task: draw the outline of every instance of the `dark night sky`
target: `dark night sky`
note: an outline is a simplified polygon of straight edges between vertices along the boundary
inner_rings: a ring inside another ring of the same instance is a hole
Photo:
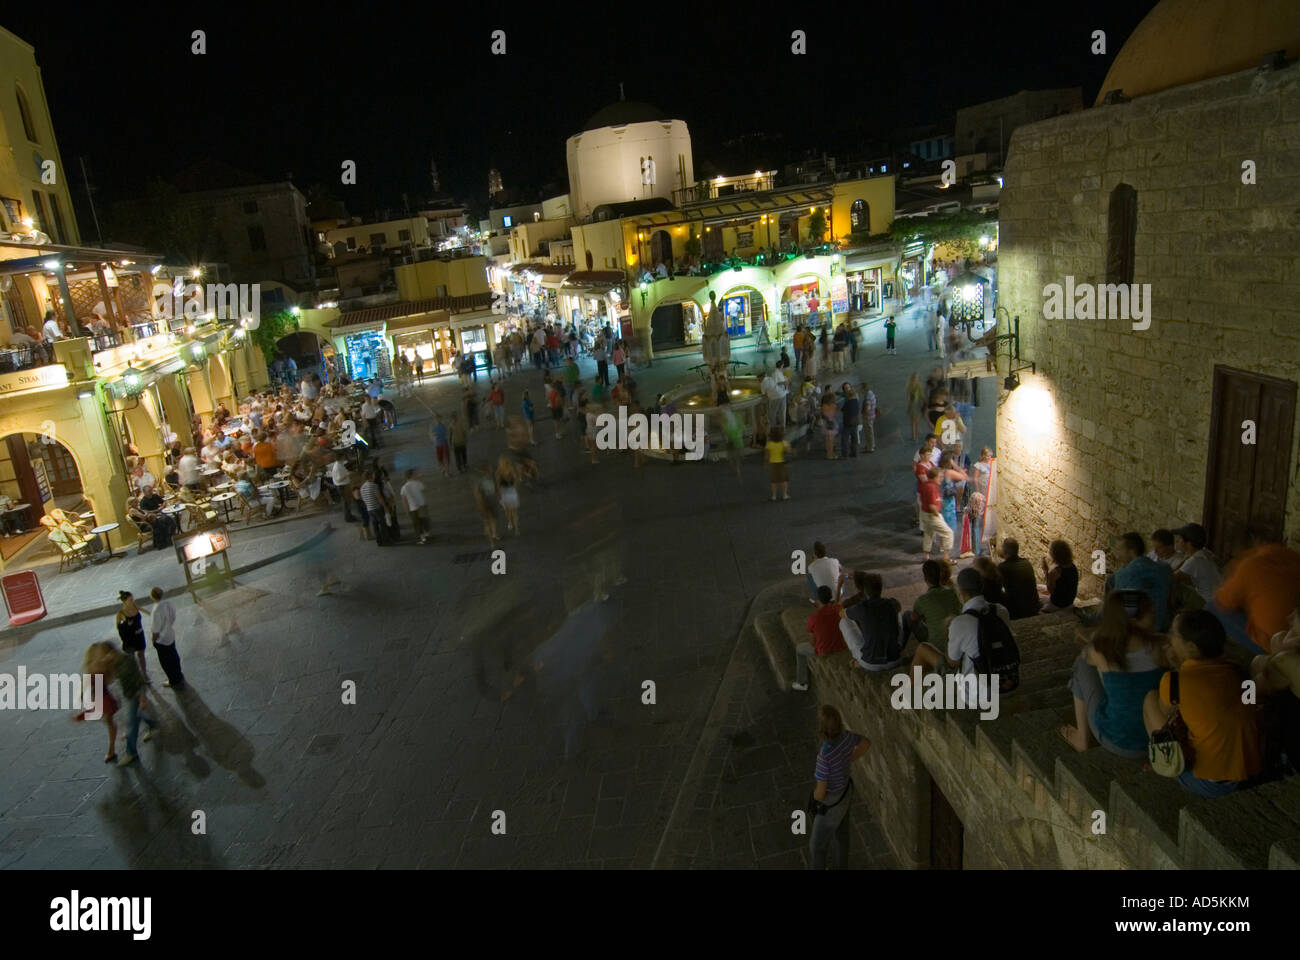
[[[900,127],[941,121],[960,107],[1027,89],[1079,85],[1090,104],[1116,51],[1155,0],[1100,0],[1086,5],[1035,2],[1003,5],[839,3],[807,7],[789,3],[776,18],[755,4],[656,6],[652,16],[630,16],[613,5],[587,9],[545,5],[488,13],[485,5],[260,5],[244,16],[234,4],[187,14],[167,5],[149,17],[138,4],[8,5],[0,24],[35,46],[63,156],[73,175],[73,196],[85,201],[78,160],[85,156],[103,204],[124,197],[144,178],[170,175],[208,156],[274,180],[291,172],[300,189],[322,181],[356,213],[427,194],[429,158],[437,159],[444,189],[465,200],[485,200],[487,168],[497,165],[507,187],[541,188],[550,180],[565,192],[564,142],[590,114],[616,98],[623,80],[627,98],[647,101],[690,124],[696,161],[733,174],[751,169],[756,157],[737,155],[722,145],[734,136],[760,131],[783,136],[787,148],[829,147]],[[790,55],[790,33],[796,27],[808,32],[808,56]],[[499,28],[507,32],[507,56],[489,55],[490,32]],[[340,162],[358,161],[358,186],[339,184]],[[190,54],[193,29],[207,30],[207,55]],[[1107,55],[1090,54],[1090,34],[1106,30]],[[785,160],[785,150],[774,146],[769,164]]]

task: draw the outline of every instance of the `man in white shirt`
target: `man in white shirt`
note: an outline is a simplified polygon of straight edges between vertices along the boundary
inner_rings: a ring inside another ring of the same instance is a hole
[[[146,488],[153,488],[157,486],[156,478],[152,474],[147,468],[143,461],[139,461],[133,469],[130,484],[132,488],[138,492],[143,493]]]
[[[64,337],[61,327],[52,310],[49,310],[45,315],[44,323],[42,328],[42,332],[45,339],[50,342],[63,339]]]
[[[919,665],[924,672],[937,671],[941,673],[975,674],[975,662],[979,656],[979,616],[992,607],[1009,628],[1012,620],[1008,610],[1002,604],[991,604],[983,597],[983,578],[973,566],[961,570],[956,579],[957,592],[963,604],[961,614],[953,617],[949,625],[947,651],[942,651],[928,642],[919,644],[909,667],[909,675]],[[964,708],[964,686],[959,684],[957,688],[962,702],[959,707]]]
[[[1152,549],[1147,555],[1149,559],[1155,562],[1163,564],[1177,571],[1187,555],[1176,548],[1175,537],[1174,533],[1166,529],[1160,529],[1153,532],[1151,536]]]
[[[814,605],[818,591],[821,586],[829,587],[836,602],[839,602],[843,573],[840,563],[837,559],[828,557],[825,545],[819,541],[814,544],[814,559],[807,567],[807,576]]]
[[[365,424],[365,440],[372,448],[379,445],[376,431],[379,418],[382,414],[382,410],[376,398],[368,396],[361,406],[360,414]]]
[[[406,480],[400,491],[400,496],[403,502],[411,516],[413,528],[418,538],[418,542],[424,544],[428,542],[428,536],[425,532],[425,511],[424,484],[416,478],[416,471],[412,469],[406,472]]]
[[[1207,604],[1211,603],[1222,579],[1222,574],[1216,558],[1207,548],[1208,536],[1204,527],[1196,523],[1190,523],[1175,531],[1176,545],[1185,558],[1175,573],[1175,582],[1189,583]]]
[[[344,458],[336,456],[328,466],[328,477],[342,500],[345,517],[345,522],[353,522],[354,518],[351,508],[352,494],[351,475]]]
[[[151,615],[151,628],[153,643],[161,666],[168,679],[163,685],[182,692],[186,686],[176,645],[174,626],[176,618],[176,608],[165,598],[161,587],[153,587],[150,596],[156,603]]]
[[[302,397],[306,400],[315,400],[318,395],[318,390],[315,385],[310,376],[305,376],[300,383],[300,389]]]
[[[786,421],[787,397],[787,386],[784,376],[778,371],[772,371],[765,376],[761,386],[762,392],[768,401],[768,410],[769,424],[773,426],[779,426],[784,429]]]
[[[193,447],[185,450],[177,465],[177,471],[181,484],[189,488],[194,489],[200,486],[202,481],[201,463]]]

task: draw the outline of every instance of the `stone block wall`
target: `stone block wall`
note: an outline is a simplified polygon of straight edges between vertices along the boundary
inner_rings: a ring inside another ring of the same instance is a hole
[[[1020,389],[1000,396],[997,436],[1000,477],[1000,531],[1022,540],[1022,551],[1035,558],[1055,536],[1070,540],[1081,560],[1127,529],[1149,530],[1202,518],[1211,417],[1213,372],[1215,364],[1300,381],[1300,68],[1299,64],[1265,74],[1250,71],[1020,127],[1012,137],[1000,206],[999,305],[1021,320],[1021,358],[1036,362],[1038,376],[1025,375]],[[1152,284],[1151,328],[1137,332],[1128,320],[1044,320],[1044,287],[1072,275],[1077,283],[1105,283],[1109,196],[1121,182],[1136,188],[1138,206],[1134,282]],[[1285,529],[1289,542],[1300,543],[1300,475],[1294,467],[1300,436],[1295,436]],[[1242,184],[1242,162],[1255,161],[1257,183]]]

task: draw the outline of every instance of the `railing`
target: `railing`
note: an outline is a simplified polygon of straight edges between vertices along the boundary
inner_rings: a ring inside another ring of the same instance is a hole
[[[17,372],[55,363],[52,349],[43,344],[34,345],[13,345],[0,348],[0,373]]]

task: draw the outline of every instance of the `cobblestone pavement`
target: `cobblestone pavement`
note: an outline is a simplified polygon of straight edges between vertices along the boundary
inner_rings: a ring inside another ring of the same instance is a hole
[[[396,479],[410,467],[424,476],[435,537],[429,545],[405,544],[380,549],[334,512],[335,531],[310,551],[260,569],[200,605],[179,599],[178,638],[191,692],[154,691],[162,728],[130,769],[104,766],[104,727],[75,725],[54,711],[5,712],[0,725],[0,868],[217,866],[462,867],[800,866],[806,840],[789,834],[790,813],[807,799],[813,758],[815,699],[781,692],[742,627],[753,596],[789,576],[791,550],[822,538],[838,552],[898,562],[910,549],[912,479],[902,397],[906,375],[933,362],[908,315],[900,325],[900,356],[885,357],[881,327],[873,326],[854,373],[870,375],[884,412],[876,454],[841,463],[800,456],[791,465],[792,502],[769,504],[762,465],[748,458],[739,482],[726,464],[653,462],[638,471],[625,454],[587,463],[572,433],[555,441],[549,420],[537,422],[539,485],[522,493],[521,535],[504,541],[506,573],[495,576],[466,477],[440,478],[425,434],[431,409],[453,410],[460,387],[445,377],[398,401],[399,424],[378,452]],[[111,617],[34,633],[0,652],[0,672],[77,670],[87,642],[113,635]],[[706,753],[719,770],[715,795],[683,797],[687,774],[716,703],[734,704],[721,750]],[[688,380],[694,353],[637,372],[643,394]],[[883,865],[869,811],[856,811],[855,866]],[[503,446],[502,432],[486,426],[471,437],[470,462],[493,459]],[[506,381],[510,410],[524,387],[545,408],[539,373],[526,371]],[[683,802],[703,806],[683,837],[664,836]],[[991,441],[993,408],[984,406],[975,425],[977,442]],[[326,566],[345,582],[337,595],[316,595]],[[604,571],[608,601],[589,604],[595,571]],[[609,624],[609,643],[595,643],[597,621]],[[355,705],[342,703],[346,681],[355,682]],[[196,810],[204,812],[206,833],[193,832]]]

